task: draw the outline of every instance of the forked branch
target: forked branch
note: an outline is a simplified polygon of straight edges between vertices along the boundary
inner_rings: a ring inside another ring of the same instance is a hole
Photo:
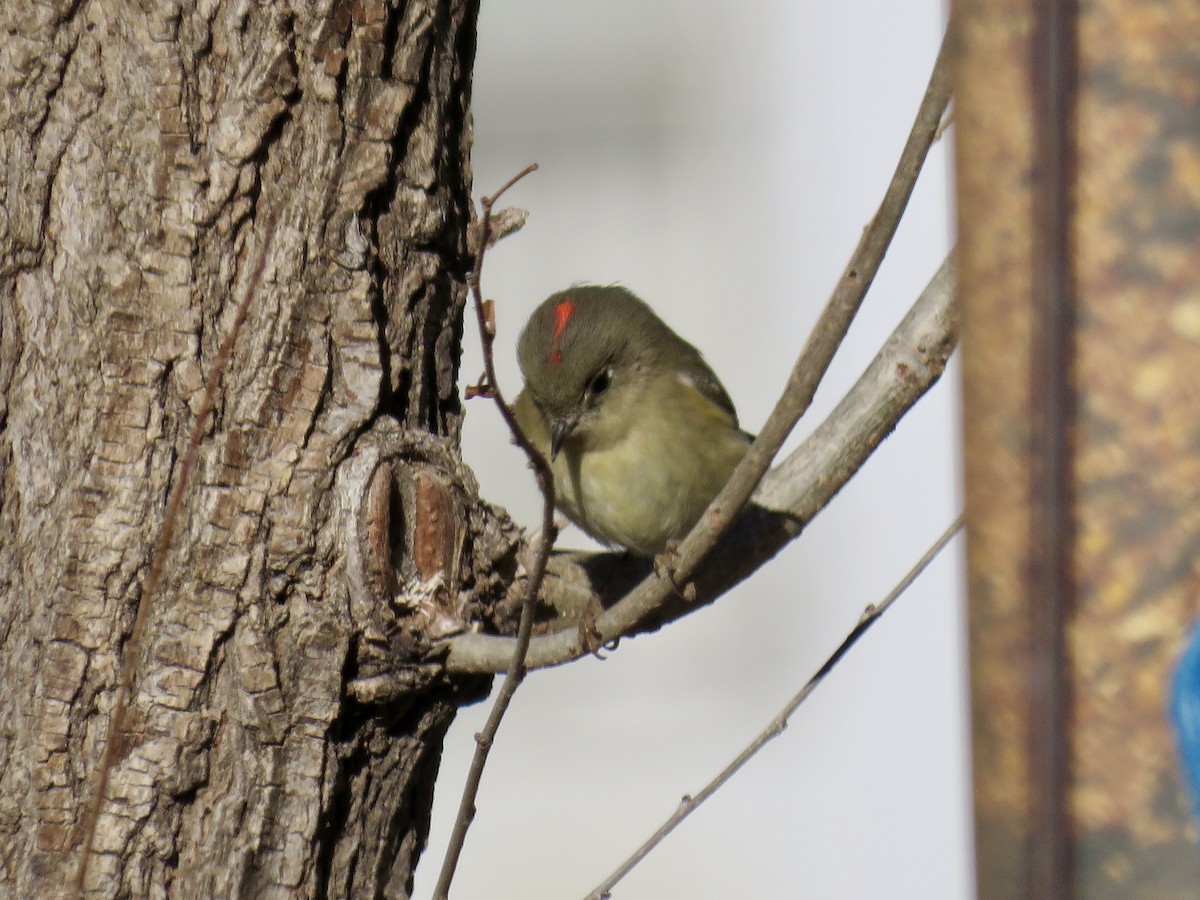
[[[669,566],[661,566],[597,618],[592,632],[599,643],[609,643],[653,620],[660,620],[681,585],[689,581],[749,501],[785,439],[811,403],[816,390],[846,334],[885,255],[948,106],[951,94],[948,41],[944,39],[915,121],[883,201],[863,235],[795,365],[780,398],[747,455],[688,536],[679,545]],[[532,666],[560,664],[590,652],[579,634],[562,632],[533,640],[528,659]],[[482,635],[462,635],[451,642],[450,668],[460,671],[498,671],[494,651],[488,653],[486,663],[479,652]]]
[[[729,533],[695,573],[695,597],[685,602],[677,596],[661,607],[658,618],[643,623],[642,628],[654,627],[714,600],[750,575],[797,535],[853,475],[911,407],[938,380],[958,339],[954,301],[955,268],[949,257],[853,387],[817,429],[764,478],[753,503],[734,524]],[[555,576],[543,593],[542,601],[560,609],[584,609],[595,602],[610,607],[625,594],[620,588],[643,571],[637,562],[603,553],[603,561],[612,561],[599,576],[596,554],[556,556]],[[451,638],[445,666],[452,672],[491,672],[504,667],[513,639],[472,632]],[[577,629],[568,629],[533,638],[525,661],[530,668],[558,665],[575,657]]]

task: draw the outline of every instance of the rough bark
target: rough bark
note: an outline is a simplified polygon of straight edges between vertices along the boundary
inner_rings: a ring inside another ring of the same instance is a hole
[[[406,896],[424,837],[442,737],[457,707],[487,682],[464,679],[368,707],[347,690],[380,657],[421,658],[429,629],[457,621],[459,596],[483,597],[511,547],[454,458],[462,412],[455,384],[465,290],[470,81],[476,9],[474,0],[377,0],[40,3],[10,0],[0,10],[0,155],[0,593],[0,883],[6,896],[54,896],[70,884],[105,742],[119,742],[88,865],[87,892],[105,896]],[[154,544],[216,357],[256,266],[263,275],[218,391],[138,659],[126,734],[108,734],[115,687]],[[350,602],[352,580],[382,599],[373,609]]]

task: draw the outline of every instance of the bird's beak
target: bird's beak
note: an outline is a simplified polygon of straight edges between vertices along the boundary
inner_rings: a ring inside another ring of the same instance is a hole
[[[560,451],[564,442],[576,426],[577,422],[577,416],[569,416],[553,420],[551,426],[550,459],[554,460]]]

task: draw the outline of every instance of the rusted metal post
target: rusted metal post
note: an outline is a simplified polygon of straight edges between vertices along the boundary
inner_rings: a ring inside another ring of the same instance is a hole
[[[1171,668],[1200,610],[1200,9],[1193,0],[960,0],[956,2],[960,283],[962,296],[975,798],[980,900],[1060,898],[1190,898],[1200,896],[1200,854],[1166,714]]]

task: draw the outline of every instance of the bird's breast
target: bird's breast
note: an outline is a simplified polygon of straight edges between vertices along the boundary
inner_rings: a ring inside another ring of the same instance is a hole
[[[668,541],[684,537],[726,481],[750,444],[728,413],[707,399],[685,378],[672,378],[670,382],[653,386],[646,394],[652,399],[640,403],[616,438],[591,448],[570,447],[553,462],[558,503],[576,523],[603,542],[620,544],[646,556],[660,552]]]

